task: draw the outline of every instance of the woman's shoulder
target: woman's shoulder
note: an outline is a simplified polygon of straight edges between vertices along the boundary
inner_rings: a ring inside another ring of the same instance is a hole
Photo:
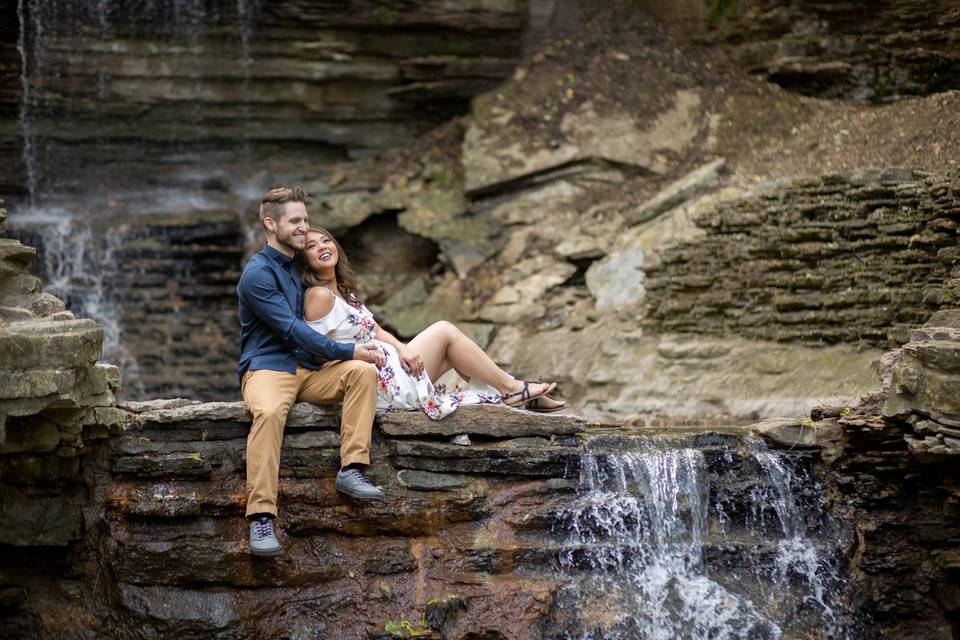
[[[308,321],[312,321],[321,319],[328,315],[333,309],[336,303],[336,298],[332,292],[325,287],[319,286],[307,288],[305,293],[304,304],[304,318]]]

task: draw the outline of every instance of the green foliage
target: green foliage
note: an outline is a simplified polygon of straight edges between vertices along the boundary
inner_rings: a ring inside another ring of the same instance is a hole
[[[427,637],[431,635],[431,631],[425,614],[421,619],[420,623],[418,627],[405,618],[401,618],[399,622],[389,619],[384,626],[384,631],[393,636],[399,638],[410,638]]]
[[[710,29],[715,28],[722,18],[732,18],[736,12],[737,4],[737,0],[705,0],[708,10],[707,22]]]

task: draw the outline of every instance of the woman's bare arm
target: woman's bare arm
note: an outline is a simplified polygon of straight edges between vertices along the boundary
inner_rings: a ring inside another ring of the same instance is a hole
[[[424,370],[422,359],[413,349],[385,330],[377,323],[375,323],[376,339],[386,343],[392,346],[396,349],[403,367],[414,376],[419,376]]]
[[[376,339],[389,344],[399,350],[407,345],[385,330],[377,323],[375,324]]]

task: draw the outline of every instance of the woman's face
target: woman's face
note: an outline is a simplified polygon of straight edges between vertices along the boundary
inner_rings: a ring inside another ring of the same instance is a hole
[[[315,271],[325,271],[333,269],[336,265],[339,257],[336,245],[330,237],[322,233],[313,231],[307,233],[307,238],[304,250],[304,256],[306,263],[310,270]]]

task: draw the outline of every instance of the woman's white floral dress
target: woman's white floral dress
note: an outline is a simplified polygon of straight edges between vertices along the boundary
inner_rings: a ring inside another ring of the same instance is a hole
[[[352,306],[338,296],[334,296],[335,300],[334,307],[324,318],[306,322],[313,329],[339,342],[374,343],[382,350],[386,357],[386,363],[378,369],[378,395],[377,412],[400,410],[422,409],[431,419],[441,419],[451,413],[462,404],[495,404],[501,401],[500,393],[491,386],[472,383],[464,388],[456,388],[448,392],[442,386],[433,384],[425,372],[416,377],[404,370],[397,351],[393,346],[376,339],[374,316],[363,304],[358,308]]]

